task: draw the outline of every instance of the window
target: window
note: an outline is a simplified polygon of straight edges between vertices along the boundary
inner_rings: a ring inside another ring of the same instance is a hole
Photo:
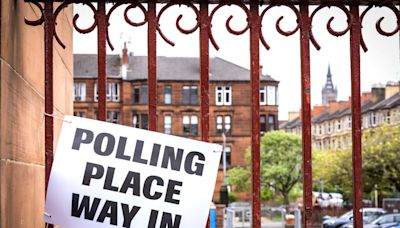
[[[318,125],[318,130],[320,136],[322,133],[322,126],[320,125]]]
[[[265,86],[261,86],[260,89],[260,105],[267,105],[267,87]]]
[[[106,90],[106,97],[107,101],[119,102],[119,101],[120,90],[119,83],[107,83]],[[95,83],[94,94],[94,100],[97,101],[98,101],[98,85],[99,84]]]
[[[229,86],[217,86],[216,89],[216,105],[231,105],[232,103],[232,88]]]
[[[225,133],[225,135],[230,135],[231,133],[231,116],[229,115],[224,115],[226,116],[220,115],[217,116],[217,122],[216,129],[217,134],[220,134]]]
[[[198,104],[197,91],[197,86],[183,86],[183,103],[187,105],[194,105]]]
[[[165,86],[164,89],[164,104],[171,104],[172,102],[172,87],[170,86]]]
[[[276,126],[275,115],[268,115],[268,130],[271,131],[277,130]]]
[[[84,83],[74,83],[74,89],[73,100],[76,101],[85,101],[86,93],[86,84]]]
[[[172,116],[170,115],[165,115],[164,118],[164,133],[169,134],[173,133],[172,132]]]
[[[376,126],[376,121],[377,117],[376,119],[376,114],[377,113],[373,112],[371,114],[370,121],[371,119],[371,124],[372,126]]]
[[[133,103],[136,104],[147,104],[148,100],[148,96],[147,85],[142,85],[140,86],[134,86],[133,91]]]
[[[140,92],[140,96],[139,103],[142,104],[147,104],[148,100],[148,94],[147,85],[143,85],[142,87],[141,85]]]
[[[133,114],[133,127],[135,128],[139,128],[139,115],[137,114]]]
[[[277,95],[276,97],[277,93],[276,88],[275,86],[267,86],[267,104],[270,105],[277,105]]]
[[[147,114],[143,114],[133,113],[133,121],[132,123],[134,128],[148,129],[148,116]]]
[[[115,111],[107,111],[107,122],[114,123],[118,124],[119,122],[119,112]]]
[[[263,133],[267,131],[266,119],[266,115],[260,115],[260,132]]]
[[[78,112],[74,112],[73,115],[78,117],[82,117],[85,118],[86,117],[86,113],[81,111],[76,111]]]
[[[119,84],[117,83],[109,83],[108,86],[111,91],[111,100],[115,102],[118,102],[119,100],[119,93],[120,95]],[[108,95],[108,92],[107,93]]]
[[[350,117],[352,116],[348,117],[348,129],[351,129],[352,127],[352,117]]]
[[[142,114],[141,117],[141,122],[140,122],[142,130],[143,129],[148,129],[148,115],[146,114]]]
[[[183,134],[186,135],[197,136],[198,134],[198,117],[195,115],[184,115],[183,118]]]
[[[327,131],[328,133],[332,133],[332,129],[333,131],[332,126],[333,128],[332,124],[333,126],[332,122],[328,122],[330,123],[327,123]]]
[[[231,147],[229,146],[225,146],[224,150],[226,155],[226,165],[228,168],[231,164]],[[221,153],[220,165],[223,166],[223,159],[224,153]]]
[[[391,113],[389,110],[386,114],[386,120],[387,124],[391,124]]]
[[[340,132],[341,130],[341,120],[338,120],[337,123],[337,131]]]
[[[140,93],[140,87],[136,86],[133,88],[133,102],[134,104],[138,104],[139,103]]]

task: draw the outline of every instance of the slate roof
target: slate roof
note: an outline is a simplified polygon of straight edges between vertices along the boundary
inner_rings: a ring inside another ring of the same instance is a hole
[[[169,57],[157,56],[157,80],[176,81],[198,81],[200,77],[199,59],[195,57]],[[210,81],[250,81],[250,74],[249,70],[240,66],[217,57],[217,58],[210,58]],[[97,55],[93,54],[74,54],[74,78],[97,78]],[[142,80],[147,79],[147,56],[129,56],[129,63],[127,76],[126,80]],[[110,78],[121,78],[121,57],[118,55],[108,55],[106,60],[107,62],[107,76]],[[268,75],[262,75],[260,79],[262,81],[278,82]]]
[[[397,93],[391,97],[388,98],[377,102],[374,102],[370,100],[362,104],[362,114],[372,111],[385,109],[389,109],[400,105],[400,93]],[[312,122],[313,124],[325,122],[324,121],[340,118],[346,115],[351,115],[351,109],[350,107],[346,107],[341,109],[340,109],[333,112],[334,113],[329,113],[328,111],[322,112],[320,115],[312,117]],[[301,122],[299,118],[297,118],[291,121],[287,122],[286,122],[280,126],[280,129],[291,129],[300,126]]]
[[[383,109],[389,109],[400,105],[400,93],[397,93],[391,97],[388,98],[376,103],[376,104],[371,105],[368,109],[368,111],[371,111]]]

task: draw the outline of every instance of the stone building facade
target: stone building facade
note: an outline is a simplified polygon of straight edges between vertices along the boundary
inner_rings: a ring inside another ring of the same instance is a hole
[[[210,58],[210,102],[209,106],[210,118],[210,142],[222,144],[223,140],[222,132],[226,135],[227,168],[245,165],[245,152],[251,143],[251,100],[250,71],[220,58]],[[186,57],[157,57],[157,131],[178,136],[200,140],[200,102],[199,59]],[[147,60],[147,56],[136,56],[129,54],[125,47],[122,55],[107,55],[107,66],[108,84],[107,89],[108,107],[107,121],[130,126],[146,129],[148,128]],[[97,108],[96,55],[74,54],[74,115],[90,118],[96,118]],[[261,132],[278,129],[278,104],[277,100],[278,82],[267,75],[260,75],[261,84],[260,89],[260,116]],[[218,193],[223,180],[222,169],[217,178],[217,184],[215,189],[214,200],[218,200]]]
[[[40,13],[35,5],[21,1],[1,0],[0,5],[0,30],[1,38],[0,77],[1,81],[0,94],[1,139],[0,168],[0,227],[9,228],[44,227],[43,217],[45,197],[44,135],[44,26],[31,27],[25,24],[24,19],[37,20]],[[71,23],[73,15],[73,7],[67,7],[59,16],[57,22],[57,30],[66,45],[66,49],[62,49],[59,45],[54,44],[54,87],[56,92],[54,96],[54,114],[58,116],[73,113],[73,102],[70,95],[72,90],[73,80],[72,29]],[[62,122],[58,119],[54,119],[55,135],[55,146]]]
[[[352,121],[351,112],[351,103],[350,99],[347,101],[331,102],[327,105],[314,106],[312,113],[312,128],[313,146],[314,148],[330,150],[334,151],[338,150],[351,148]],[[362,130],[378,127],[384,125],[392,126],[396,125],[400,125],[400,86],[399,82],[389,82],[386,86],[378,85],[373,86],[371,92],[364,92],[361,97],[362,111]],[[301,120],[299,114],[288,121],[280,125],[280,129],[290,133],[301,134]]]

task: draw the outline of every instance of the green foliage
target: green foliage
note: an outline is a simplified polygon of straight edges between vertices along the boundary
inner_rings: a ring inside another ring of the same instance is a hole
[[[232,191],[228,193],[228,198],[229,202],[236,202],[238,198],[235,192]]]
[[[262,184],[261,189],[262,200],[269,200],[273,195],[274,191],[277,191],[283,195],[285,204],[289,204],[289,193],[299,181],[301,177],[301,139],[298,135],[290,134],[280,131],[274,131],[265,134],[261,139],[261,169],[260,167]],[[233,186],[236,191],[250,191],[251,181],[250,150],[246,150],[246,156],[247,166],[234,168],[228,171],[227,182]]]
[[[364,187],[364,191],[368,193],[374,190],[374,186],[377,185],[380,191],[391,191],[393,187],[400,191],[400,125],[396,126],[385,126],[366,131],[363,133],[363,141],[364,145],[363,150],[363,155]]]
[[[289,193],[292,189],[299,181],[301,177],[301,153],[302,149],[300,136],[293,134],[289,134],[282,131],[275,131],[265,134],[261,139],[261,165],[262,181],[272,187],[283,195],[285,205],[289,205]]]
[[[368,195],[375,190],[376,185],[381,196],[390,195],[394,188],[400,192],[400,126],[383,126],[376,128],[363,131],[363,152],[362,156],[363,162],[363,189],[365,194]],[[318,180],[323,179],[325,187],[324,188],[328,190],[337,189],[341,192],[350,197],[352,193],[352,154],[351,150],[334,151],[336,152],[315,150],[313,152],[313,167],[314,187],[318,190]]]
[[[227,175],[227,183],[235,187],[234,191],[242,192],[250,190],[251,184],[251,175],[248,168],[246,167],[238,167],[228,170]]]

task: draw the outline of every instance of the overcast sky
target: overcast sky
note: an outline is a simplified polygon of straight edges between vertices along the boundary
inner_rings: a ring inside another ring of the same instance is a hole
[[[289,30],[294,29],[295,21],[293,13],[285,7],[275,7],[264,17],[262,30],[271,48],[268,52],[260,43],[260,57],[263,68],[263,74],[268,74],[280,82],[279,87],[279,120],[287,119],[288,111],[298,111],[301,105],[300,94],[300,50],[299,32],[289,37],[285,37],[278,34],[275,28],[275,22],[280,15],[285,15],[282,25],[282,29]],[[329,34],[325,26],[331,16],[337,16],[332,24],[335,29],[342,30],[346,27],[346,15],[333,6],[331,9],[324,9],[317,13],[313,22],[313,31],[322,48],[318,52],[310,43],[311,55],[311,88],[312,105],[321,104],[321,90],[326,80],[327,68],[330,63],[333,77],[333,83],[338,87],[338,100],[346,100],[350,95],[350,70],[349,33],[338,38]],[[367,53],[361,52],[361,91],[369,91],[372,84],[385,84],[389,81],[400,81],[400,58],[399,49],[400,37],[399,33],[391,37],[385,37],[377,33],[375,26],[376,21],[382,16],[386,18],[382,23],[384,30],[391,31],[396,27],[396,19],[393,13],[387,9],[376,8],[371,10],[367,15],[363,24],[363,35],[369,49]],[[225,27],[225,20],[233,13],[232,27],[238,30],[244,28],[246,22],[244,13],[237,6],[225,6],[216,12],[212,25],[213,34],[220,47],[220,51],[216,51],[210,42],[210,57],[219,57],[249,69],[249,32],[236,36],[228,33]],[[160,21],[161,28],[168,37],[176,43],[175,47],[170,46],[162,40],[161,36],[157,35],[157,56],[184,56],[199,57],[199,35],[198,31],[188,35],[181,34],[176,28],[175,23],[176,17],[183,13],[182,26],[186,28],[192,27],[195,23],[195,14],[184,6],[174,6],[165,12]],[[123,42],[129,41],[128,50],[139,56],[147,55],[147,24],[140,27],[131,27],[123,20],[123,11],[125,7],[121,7],[111,16],[110,36],[115,48],[113,52],[109,49],[107,53],[121,53]],[[74,53],[97,53],[97,30],[84,35],[74,32]],[[92,22],[93,16],[86,6],[76,5],[74,10],[81,15],[77,23],[83,27],[88,27]],[[131,10],[129,15],[132,20],[138,22],[142,20],[143,16],[138,10]],[[158,10],[164,5],[158,5]]]

